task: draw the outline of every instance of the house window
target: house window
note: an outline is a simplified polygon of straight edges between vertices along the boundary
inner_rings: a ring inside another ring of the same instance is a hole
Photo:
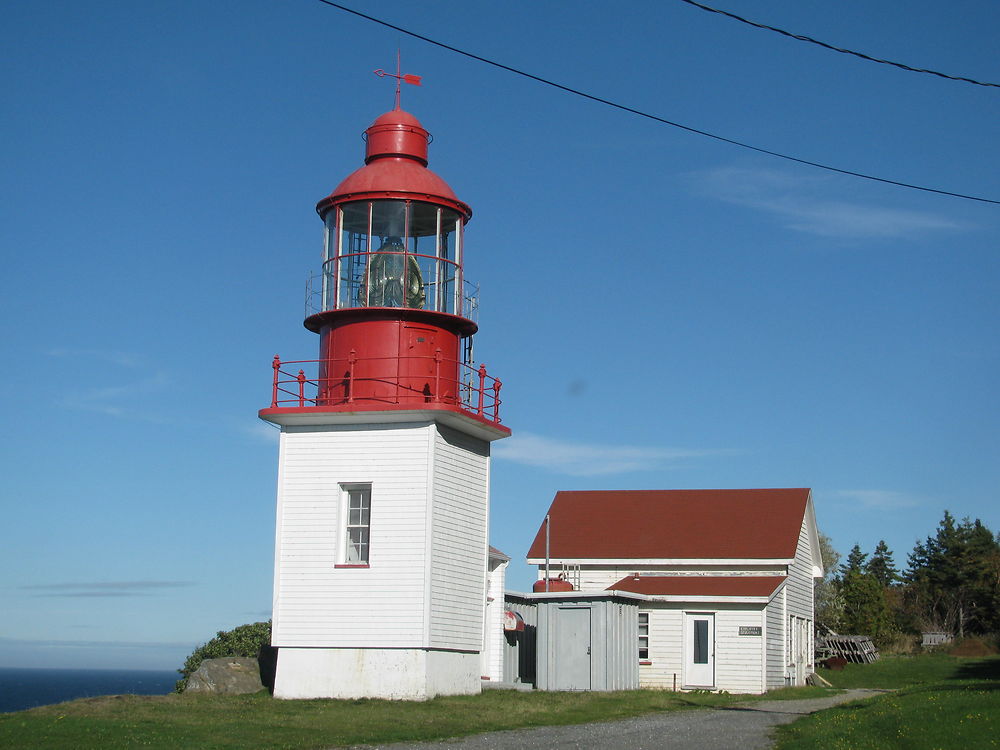
[[[649,614],[641,611],[638,615],[638,656],[640,661],[647,661],[649,658]]]
[[[370,535],[371,484],[359,485],[342,485],[343,546],[340,563],[348,565],[367,565],[369,561]]]

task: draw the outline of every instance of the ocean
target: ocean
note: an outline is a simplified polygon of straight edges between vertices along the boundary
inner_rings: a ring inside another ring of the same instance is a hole
[[[0,666],[0,713],[17,711],[42,705],[67,701],[78,698],[130,693],[147,695],[166,694],[172,692],[179,675],[176,671],[55,669],[5,668]]]

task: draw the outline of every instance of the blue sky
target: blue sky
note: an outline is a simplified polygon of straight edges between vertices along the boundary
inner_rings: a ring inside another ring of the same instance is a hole
[[[406,71],[424,76],[424,87],[404,90],[404,105],[434,134],[430,164],[475,211],[467,230],[467,275],[482,285],[477,357],[504,381],[504,420],[516,434],[495,447],[491,542],[512,556],[511,587],[530,585],[524,554],[555,491],[562,489],[812,486],[821,528],[841,551],[886,540],[902,566],[915,541],[930,534],[946,508],[998,528],[998,321],[1000,310],[1000,208],[841,176],[745,151],[580,99],[412,39],[310,0],[84,4],[55,1],[9,5],[0,32],[0,246],[4,256],[3,495],[0,666],[177,668],[192,647],[221,629],[270,616],[277,439],[255,415],[270,399],[270,358],[313,359],[318,341],[302,327],[304,279],[319,266],[323,228],[312,207],[361,162],[363,128],[392,105],[393,87],[370,71],[393,66],[400,45]],[[1000,199],[1000,95],[989,89],[875,65],[742,25],[672,0],[631,3],[366,3],[363,10],[441,41],[653,114],[768,149],[905,182]],[[992,0],[896,3],[885,0],[730,2],[720,8],[874,55],[988,81],[1000,81],[995,43],[1000,11]]]

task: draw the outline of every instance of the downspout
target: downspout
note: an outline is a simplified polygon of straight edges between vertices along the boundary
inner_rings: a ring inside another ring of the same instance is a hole
[[[548,513],[545,518],[546,532],[546,549],[545,572],[545,592],[548,593],[550,584],[550,516]]]

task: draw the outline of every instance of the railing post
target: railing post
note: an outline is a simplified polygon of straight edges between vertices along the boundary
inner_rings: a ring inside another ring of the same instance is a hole
[[[271,407],[276,408],[278,404],[278,394],[279,372],[281,364],[280,357],[276,354],[273,359],[272,364],[274,374],[273,378],[272,401]]]
[[[494,396],[493,409],[493,422],[499,422],[499,409],[500,403],[499,394],[502,384],[499,379],[495,379],[493,385]]]
[[[441,393],[440,384],[440,370],[442,358],[441,348],[436,348],[435,353],[435,375],[434,400],[439,402]]]
[[[477,414],[482,415],[483,414],[484,402],[485,380],[487,375],[485,364],[481,364],[478,372],[479,376],[478,405]]]
[[[304,407],[304,385],[306,381],[304,371],[300,368],[297,378],[298,386],[298,394],[299,406],[300,408]]]
[[[356,354],[356,350],[352,348],[349,353],[348,360],[349,369],[348,372],[347,397],[347,402],[352,404],[354,391],[353,387],[354,373],[354,366],[357,359]]]

